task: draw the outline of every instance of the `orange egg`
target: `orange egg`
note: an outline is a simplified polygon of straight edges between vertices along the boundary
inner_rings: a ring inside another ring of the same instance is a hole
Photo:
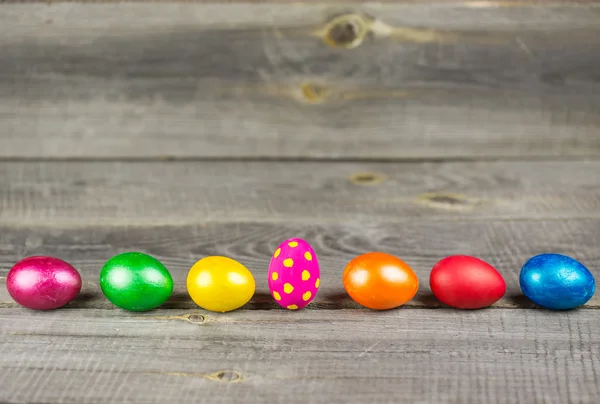
[[[410,301],[417,293],[419,282],[416,275],[410,266],[403,261],[389,254],[380,252],[371,252],[359,256],[350,261],[344,270],[343,279],[343,285],[347,292],[354,301],[368,308],[378,310],[385,310],[398,307]]]

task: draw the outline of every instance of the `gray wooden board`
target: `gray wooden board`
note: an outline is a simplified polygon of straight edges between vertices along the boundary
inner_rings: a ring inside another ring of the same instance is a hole
[[[600,399],[600,345],[597,337],[600,331],[596,310],[582,310],[564,313],[502,309],[465,312],[446,310],[397,310],[381,313],[358,310],[287,311],[243,311],[202,317],[194,311],[160,311],[144,314],[131,314],[109,310],[62,310],[37,314],[22,309],[0,309],[0,401],[14,403],[235,403],[246,402],[303,404],[314,403],[355,403],[524,404],[596,404]]]
[[[569,155],[598,155],[600,151],[600,5],[579,3],[526,6],[521,3],[506,3],[345,4],[172,4],[154,3],[142,4],[3,4],[0,14],[0,157],[92,158],[175,156],[179,157],[300,158],[401,158]],[[355,27],[351,49],[334,45],[348,39],[348,22]],[[331,20],[343,13],[351,14],[351,20],[336,20]],[[327,45],[328,32],[336,38]]]
[[[600,218],[600,161],[501,161],[417,163],[303,162],[186,162],[0,162],[0,226],[52,226],[83,227],[91,225],[186,225],[210,222],[343,223],[402,222],[418,218],[425,222],[438,220],[461,221],[503,219],[539,219]]]
[[[49,254],[68,260],[82,270],[86,283],[82,297],[72,304],[79,307],[111,307],[98,291],[97,278],[101,264],[117,252],[141,249],[162,259],[173,272],[177,290],[168,307],[194,307],[185,292],[184,278],[190,266],[201,256],[219,254],[239,259],[254,272],[258,283],[257,295],[248,307],[265,308],[277,307],[267,293],[266,271],[270,256],[280,242],[289,237],[303,236],[317,249],[324,272],[323,287],[313,306],[317,308],[357,307],[345,296],[341,283],[341,270],[352,257],[371,250],[383,250],[404,258],[418,273],[422,287],[412,306],[437,306],[427,287],[429,269],[443,256],[457,253],[477,255],[498,267],[508,280],[509,292],[499,306],[530,307],[519,295],[518,271],[527,258],[540,252],[555,251],[578,257],[595,272],[600,266],[598,251],[600,237],[598,173],[600,166],[598,161],[395,163],[190,162],[24,162],[0,163],[0,252],[3,277],[16,261],[28,255]],[[14,305],[3,287],[0,300],[4,306]],[[589,306],[595,306],[600,300],[594,297]]]
[[[47,227],[0,227],[0,276],[4,278],[9,270],[18,260],[30,255],[51,255],[69,261],[81,271],[85,283],[80,297],[71,303],[72,307],[95,308],[113,308],[101,293],[98,283],[100,268],[113,255],[127,251],[140,251],[153,255],[167,266],[175,280],[175,292],[165,308],[196,308],[187,293],[185,283],[188,270],[198,260],[209,255],[228,256],[241,262],[253,273],[257,286],[255,295],[246,308],[259,309],[279,308],[268,292],[267,271],[271,256],[279,244],[288,238],[299,237],[308,241],[316,251],[321,269],[321,288],[314,301],[308,307],[312,309],[358,308],[346,294],[342,284],[342,273],[347,263],[356,256],[369,251],[383,251],[400,257],[414,269],[420,281],[419,294],[407,305],[413,307],[439,307],[440,303],[432,295],[429,288],[429,272],[437,261],[447,255],[464,254],[477,256],[495,266],[506,279],[508,289],[504,298],[496,303],[496,307],[530,308],[534,306],[521,294],[518,279],[520,268],[531,256],[545,252],[555,252],[570,255],[584,263],[597,278],[600,274],[600,219],[573,219],[457,221],[433,221],[423,218],[394,223],[375,223],[363,222],[334,224],[315,221],[280,223],[256,222],[219,222],[185,226],[92,226],[75,228]],[[3,286],[0,291],[0,307],[17,307]],[[600,297],[597,293],[588,303],[587,307],[600,307]]]

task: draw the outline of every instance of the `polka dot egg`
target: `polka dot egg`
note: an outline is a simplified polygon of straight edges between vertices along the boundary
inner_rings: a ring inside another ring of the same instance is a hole
[[[320,270],[316,254],[308,242],[298,238],[293,238],[285,241],[277,248],[269,264],[268,279],[269,290],[277,303],[283,307],[292,310],[302,309],[312,301],[317,293],[320,282]]]

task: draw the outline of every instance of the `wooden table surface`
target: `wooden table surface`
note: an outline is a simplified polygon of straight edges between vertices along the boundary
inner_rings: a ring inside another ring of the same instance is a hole
[[[3,285],[0,291],[0,403],[315,403],[598,404],[600,400],[600,293],[581,309],[557,313],[534,307],[520,292],[517,274],[527,258],[546,251],[572,255],[600,276],[600,1],[473,1],[429,0],[389,2],[116,2],[0,2],[0,196],[0,281],[17,260],[29,255],[53,255],[73,263],[85,281],[81,295],[64,309],[36,313],[15,305]],[[176,281],[174,296],[161,308],[144,314],[115,309],[99,291],[98,278],[101,265],[116,253],[139,250],[164,261]],[[349,259],[374,249],[397,255],[416,269],[421,287],[414,300],[401,308],[380,313],[360,308],[346,296],[340,277]],[[451,254],[473,254],[499,268],[509,286],[506,296],[489,309],[464,312],[443,307],[430,293],[427,274],[438,259]],[[221,315],[196,308],[185,291],[185,277],[192,264],[206,255],[225,255],[241,261],[255,274],[257,295],[243,309]],[[321,261],[322,287],[312,304],[297,313],[279,308],[269,295],[266,274],[271,255],[281,240],[301,236],[313,245]]]

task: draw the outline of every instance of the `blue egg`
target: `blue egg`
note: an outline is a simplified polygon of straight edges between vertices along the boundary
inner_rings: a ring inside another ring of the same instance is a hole
[[[520,286],[523,294],[537,305],[554,310],[569,310],[585,304],[593,295],[595,291],[595,279],[586,267],[574,259],[560,254],[547,253],[538,255],[528,260],[521,269],[520,278]]]

